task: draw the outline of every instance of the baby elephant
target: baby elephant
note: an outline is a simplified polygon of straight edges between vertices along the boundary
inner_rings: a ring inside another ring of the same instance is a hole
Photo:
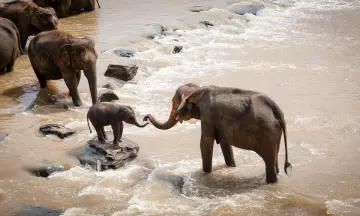
[[[145,127],[148,123],[142,125],[138,123],[135,117],[135,114],[133,110],[130,106],[126,106],[113,103],[109,102],[102,102],[94,105],[89,109],[87,116],[87,120],[90,133],[92,133],[89,123],[89,118],[96,131],[98,136],[98,140],[103,144],[107,138],[106,134],[104,130],[104,126],[112,125],[111,126],[113,130],[114,138],[113,144],[117,146],[119,141],[120,143],[123,131],[123,121],[129,124],[135,125],[138,127]]]

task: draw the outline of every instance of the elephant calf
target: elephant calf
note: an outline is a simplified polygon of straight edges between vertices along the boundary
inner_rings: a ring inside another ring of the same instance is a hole
[[[5,68],[7,72],[11,72],[13,69],[14,64],[17,57],[21,55],[22,51],[19,33],[17,28],[13,22],[9,20],[4,18],[0,18],[0,42],[1,40],[0,49],[0,71],[3,71]]]
[[[87,118],[87,123],[91,134],[92,132],[89,123],[89,118],[96,131],[98,136],[98,140],[103,144],[107,138],[106,134],[104,130],[104,126],[112,125],[111,126],[113,130],[114,138],[113,144],[117,146],[119,141],[120,143],[123,131],[123,121],[127,122],[126,123],[134,125],[138,127],[145,127],[148,123],[141,125],[137,122],[134,111],[130,106],[126,106],[117,104],[110,102],[102,102],[92,106],[88,111]]]

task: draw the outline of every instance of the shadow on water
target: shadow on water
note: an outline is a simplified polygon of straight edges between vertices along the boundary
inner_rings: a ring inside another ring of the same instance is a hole
[[[184,187],[182,192],[187,196],[195,196],[212,198],[213,197],[225,197],[231,195],[245,193],[262,187],[267,185],[265,179],[265,173],[257,174],[253,176],[246,176],[233,172],[237,169],[230,168],[226,168],[225,164],[214,168],[212,173],[204,173],[201,169],[192,174],[192,176],[185,182]]]
[[[58,90],[50,85],[49,84],[49,88],[44,89],[40,89],[38,85],[30,85],[26,84],[26,85],[14,87],[6,90],[2,92],[0,96],[3,96],[11,101],[8,105],[8,108],[4,108],[0,109],[0,114],[4,114],[4,115],[20,113],[28,110],[38,106],[55,106],[56,108],[60,108],[59,111],[67,109],[66,105],[60,104],[58,101],[58,97],[63,97],[62,95],[58,94]]]

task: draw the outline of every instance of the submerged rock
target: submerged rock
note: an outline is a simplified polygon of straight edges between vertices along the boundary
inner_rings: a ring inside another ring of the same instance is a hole
[[[74,134],[75,132],[75,131],[65,127],[61,125],[55,124],[47,124],[40,126],[39,130],[43,135],[47,135],[52,134],[50,135],[55,135],[60,138],[63,139]]]
[[[107,90],[102,93],[100,95],[98,99],[101,102],[110,102],[114,100],[119,100],[119,97],[111,90]]]
[[[119,143],[119,146],[114,147],[112,143],[113,139],[113,132],[106,132],[108,139],[105,144],[101,144],[96,137],[89,141],[87,145],[79,152],[75,153],[75,155],[82,165],[90,165],[94,169],[100,171],[111,169],[116,169],[121,167],[128,161],[137,157],[139,149],[139,145],[136,143],[125,138],[122,138],[122,142]]]
[[[182,189],[184,184],[184,180],[183,177],[173,174],[165,172],[167,171],[159,170],[161,171],[155,171],[155,175],[156,179],[169,183],[177,190],[181,193],[182,193]]]
[[[165,29],[162,25],[158,24],[151,24],[147,26],[147,28],[150,33],[148,34],[151,34],[146,37],[149,39],[154,39],[156,37],[160,37],[164,35]]]
[[[202,6],[194,6],[189,9],[191,12],[197,12],[206,11],[212,9],[210,7]]]
[[[50,209],[34,206],[25,206],[23,209],[12,214],[10,215],[19,216],[58,216],[62,215],[62,212],[57,211],[52,209]]]
[[[27,170],[33,175],[38,177],[42,177],[46,178],[52,174],[56,172],[62,172],[66,170],[64,166],[62,165],[55,164],[51,164],[49,165],[37,168],[28,168]]]
[[[249,4],[239,3],[235,3],[231,5],[228,8],[229,11],[240,15],[243,15],[247,13],[252,13],[250,14],[256,15],[258,11],[264,8],[265,8],[265,6],[261,4]]]
[[[124,81],[128,81],[130,80],[137,74],[138,66],[134,65],[118,65],[110,64],[107,69],[104,75],[110,77],[116,78]]]
[[[204,27],[208,27],[211,26],[211,27],[215,25],[210,22],[206,21],[201,21],[198,23],[206,26]]]
[[[112,51],[114,52],[113,53],[116,55],[120,57],[124,57],[129,58],[134,56],[135,52],[135,51],[123,49],[116,49]]]
[[[174,46],[172,52],[174,54],[178,53],[184,48],[181,46]]]

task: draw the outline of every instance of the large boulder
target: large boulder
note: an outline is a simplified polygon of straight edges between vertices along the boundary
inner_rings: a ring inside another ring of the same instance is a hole
[[[75,131],[58,124],[46,124],[39,127],[39,131],[44,135],[54,135],[60,138],[61,139],[63,139],[74,134],[75,132]]]
[[[107,90],[101,93],[100,94],[98,98],[99,102],[110,102],[114,100],[119,100],[119,97],[111,90]]]
[[[107,69],[104,75],[110,77],[116,78],[124,81],[128,81],[132,79],[137,73],[138,69],[138,66],[134,65],[118,65],[110,64]]]
[[[264,8],[265,8],[265,6],[261,4],[251,4],[239,3],[235,3],[231,5],[228,8],[229,11],[235,13],[239,15],[243,15],[247,13],[254,14],[252,15],[257,15],[258,11]]]
[[[96,136],[91,140],[87,144],[83,149],[75,153],[75,155],[82,165],[89,165],[95,170],[101,171],[111,169],[116,169],[122,167],[126,162],[131,160],[137,157],[139,149],[139,145],[136,143],[125,138],[122,138],[122,142],[119,143],[119,146],[114,147],[112,143],[113,139],[113,132],[107,132],[108,139],[105,144],[101,144],[98,140]]]

